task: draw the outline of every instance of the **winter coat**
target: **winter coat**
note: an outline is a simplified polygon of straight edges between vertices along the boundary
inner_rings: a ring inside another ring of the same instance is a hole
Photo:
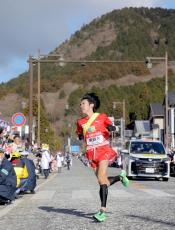
[[[16,184],[17,179],[16,178],[16,174],[12,165],[6,158],[3,158],[3,159],[0,165],[0,196],[1,196],[7,199],[12,200],[15,198]]]
[[[57,163],[57,167],[62,167],[63,157],[59,154],[57,154],[56,159]]]
[[[21,191],[29,191],[27,190],[31,191],[35,189],[34,188],[36,187],[36,179],[35,170],[35,166],[32,160],[25,157],[21,159],[25,164],[28,172],[28,177],[25,179],[27,179],[22,187],[20,187]]]
[[[44,169],[49,169],[49,164],[51,160],[50,153],[46,150],[42,152],[41,164],[41,168]]]
[[[17,187],[19,187],[21,179],[24,179],[28,177],[28,172],[25,164],[24,161],[23,162],[21,158],[13,158],[12,157],[11,162],[14,168],[17,178]]]

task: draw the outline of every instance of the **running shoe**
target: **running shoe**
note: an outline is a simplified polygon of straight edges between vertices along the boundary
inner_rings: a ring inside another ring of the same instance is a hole
[[[119,175],[121,179],[122,184],[126,187],[130,186],[129,185],[129,181],[126,175],[126,171],[124,170],[122,170]]]
[[[102,210],[101,209],[98,213],[93,216],[98,222],[102,222],[106,220],[106,215],[104,211]]]

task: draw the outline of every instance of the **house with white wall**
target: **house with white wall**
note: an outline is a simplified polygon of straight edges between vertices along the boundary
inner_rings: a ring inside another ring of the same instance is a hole
[[[164,110],[164,106],[160,103],[151,103],[150,106],[150,111],[149,118],[151,126],[151,131],[153,139],[161,140],[163,143],[164,139]]]

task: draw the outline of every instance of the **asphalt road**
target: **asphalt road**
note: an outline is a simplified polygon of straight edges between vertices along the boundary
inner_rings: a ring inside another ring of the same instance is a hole
[[[95,177],[91,169],[86,167],[78,160],[74,159],[72,167],[70,171],[64,168],[61,174],[52,173],[47,180],[40,179],[36,194],[32,195],[26,195],[16,201],[12,204],[7,206],[0,206],[0,229],[15,230],[35,230],[46,229],[50,230],[61,229],[81,230],[88,229],[107,229],[111,230],[115,229],[120,230],[156,230],[175,229],[175,178],[171,177],[168,182],[149,180],[134,180],[130,182],[129,188],[126,188],[119,182],[109,188],[108,205],[107,220],[102,223],[98,223],[93,220],[92,215],[98,211],[100,203],[98,194],[99,188]],[[118,173],[118,169],[114,168],[109,168],[109,175],[114,175]]]

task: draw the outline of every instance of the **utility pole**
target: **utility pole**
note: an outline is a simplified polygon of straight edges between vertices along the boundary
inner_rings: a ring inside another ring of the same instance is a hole
[[[125,119],[126,119],[125,116],[126,116],[125,113],[125,100],[121,101],[117,101],[113,102],[113,109],[116,109],[117,104],[118,105],[122,106],[122,116],[120,120],[121,131],[120,134],[121,138],[122,146],[124,146],[125,140],[125,122],[126,124]]]
[[[125,100],[123,100],[123,144],[125,144],[125,130],[126,120],[125,107],[126,109],[125,104]]]
[[[37,135],[37,146],[40,147],[40,116],[41,118],[40,114],[41,110],[41,106],[40,91],[41,93],[40,84],[41,75],[40,72],[40,53],[39,51],[38,58],[38,62],[37,60],[38,68],[38,99],[37,97],[38,101],[38,115],[37,128],[37,132],[38,130]]]
[[[168,138],[169,138],[168,132],[169,134],[168,119],[168,106],[169,108],[168,101],[168,54],[166,50],[164,57],[149,57],[145,58],[147,59],[146,63],[148,68],[152,68],[152,65],[151,60],[165,61],[165,111],[164,128],[164,143],[166,147],[167,150],[169,146],[169,142]]]
[[[32,144],[32,140],[33,124],[33,59],[31,55],[29,57],[29,141],[30,145]]]
[[[169,137],[168,132],[169,134],[168,121],[168,54],[166,51],[165,56],[165,143],[167,150],[169,146]]]

